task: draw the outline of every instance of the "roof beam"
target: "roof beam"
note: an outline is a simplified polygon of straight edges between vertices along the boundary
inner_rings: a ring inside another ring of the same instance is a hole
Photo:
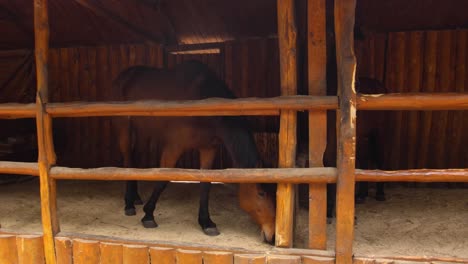
[[[25,23],[18,16],[8,9],[3,5],[0,5],[0,20],[4,20],[9,21],[15,25],[16,25],[19,30],[24,33],[31,42],[34,40],[34,33],[32,28]]]
[[[168,43],[169,44],[177,44],[178,42],[177,34],[173,23],[169,16],[164,12],[163,12],[161,4],[161,0],[139,0],[141,1],[136,1],[134,2],[139,4],[142,3],[145,5],[155,10],[160,16],[160,17],[167,26],[170,35],[168,39],[173,40]]]
[[[109,10],[103,7],[98,4],[92,3],[92,1],[86,0],[75,0],[75,2],[91,11],[98,16],[114,21],[121,25],[132,32],[144,38],[157,43],[164,44],[168,41],[156,35],[151,32],[145,30],[130,21],[125,19]]]

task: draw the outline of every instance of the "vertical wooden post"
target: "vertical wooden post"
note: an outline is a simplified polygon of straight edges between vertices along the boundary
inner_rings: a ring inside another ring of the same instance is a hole
[[[281,95],[293,95],[297,93],[297,30],[295,20],[294,0],[277,0],[278,22],[278,34],[280,57],[280,68],[281,90]],[[275,244],[279,247],[292,247],[293,239],[294,193],[294,188],[293,184],[278,184],[277,194],[276,239]],[[279,147],[279,167],[283,168],[294,167],[295,163],[296,147],[296,129],[297,115],[295,111],[281,111],[280,118]]]
[[[327,62],[326,49],[326,0],[309,0],[307,8],[308,24],[308,89],[309,95],[326,95],[326,88],[327,84],[326,75],[326,66]],[[327,197],[327,192],[326,184],[309,184],[309,248],[318,249],[326,249],[326,244],[327,240],[326,235],[327,226],[326,219]],[[326,111],[309,111],[309,167],[323,167],[323,156],[325,151],[327,140],[327,136]]]
[[[40,188],[41,202],[42,222],[44,237],[44,249],[46,261],[49,264],[56,263],[54,241],[54,235],[59,232],[59,227],[56,212],[56,185],[55,180],[49,178],[50,166],[54,164],[56,159],[53,147],[52,130],[52,122],[51,118],[45,111],[44,104],[48,103],[48,73],[49,29],[47,0],[34,0],[34,20],[35,42],[35,53],[37,81],[37,90],[36,101],[37,107],[36,118],[38,142],[38,150],[39,152],[38,159],[40,178]]]
[[[337,168],[338,172],[337,187],[337,213],[336,236],[336,263],[352,263],[352,245],[354,237],[354,203],[355,181],[355,149],[356,127],[356,100],[355,83],[356,61],[353,48],[354,44],[353,33],[355,17],[355,12],[356,0],[336,0],[334,10],[338,80],[339,109],[337,112],[337,137],[338,141],[337,154]]]

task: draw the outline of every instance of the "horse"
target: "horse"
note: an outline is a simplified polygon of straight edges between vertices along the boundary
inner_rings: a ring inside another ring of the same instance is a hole
[[[113,121],[113,126],[118,135],[119,147],[125,167],[132,167],[131,155],[137,142],[146,142],[150,140],[157,143],[161,148],[160,167],[167,168],[175,167],[177,161],[182,154],[189,150],[198,150],[200,159],[200,169],[211,169],[219,145],[224,145],[232,161],[233,167],[242,168],[254,168],[262,165],[253,136],[249,129],[245,118],[240,116],[211,116],[209,117],[119,117]],[[141,100],[146,99],[169,100],[193,100],[213,97],[230,98],[235,98],[234,94],[220,78],[206,65],[198,61],[192,60],[181,63],[173,69],[165,69],[142,66],[133,66],[121,72],[113,83],[113,92],[116,100]],[[270,243],[274,242],[275,224],[275,196],[260,184],[239,184],[239,199],[240,207],[249,214],[260,227],[262,235],[265,241]],[[198,222],[205,235],[215,236],[220,234],[216,224],[211,220],[209,210],[209,195],[211,183],[207,182],[201,182]],[[158,199],[169,182],[157,181],[150,197],[143,208],[145,216],[140,220],[145,228],[154,228],[158,226],[154,218],[154,213]],[[135,201],[140,199],[138,193],[136,181],[127,181],[125,197],[125,215],[136,215]]]
[[[379,150],[383,147],[382,137],[385,120],[378,112],[372,111],[358,111],[358,115],[356,127],[356,167],[360,169],[381,169],[383,162],[382,151]],[[366,94],[380,94],[388,92],[383,84],[379,81],[375,79],[363,77],[358,77],[355,84],[356,92]],[[324,162],[325,166],[336,166],[336,140],[329,140],[326,152],[324,156]],[[332,218],[336,203],[336,186],[331,184],[327,186],[328,193],[327,198],[327,217]],[[355,196],[355,201],[358,205],[364,203],[368,193],[368,182],[357,182],[357,190]],[[376,182],[376,194],[375,199],[379,201],[385,201],[384,182]],[[329,124],[329,129],[335,129],[335,116],[333,115]]]
[[[383,165],[383,158],[379,149],[383,147],[383,142],[378,142],[381,140],[383,133],[382,129],[385,124],[385,121],[379,113],[374,111],[361,111],[358,114],[358,122],[356,129],[357,141],[356,156],[356,167],[362,169],[382,169]],[[357,92],[365,94],[382,94],[388,92],[382,83],[375,79],[360,77],[356,84],[356,88]],[[359,182],[356,197],[356,203],[363,203],[368,195],[368,182]],[[383,182],[377,182],[375,199],[378,201],[385,201],[384,184]],[[364,120],[360,123],[359,120]]]
[[[377,113],[373,111],[359,111],[358,116],[356,130],[357,145],[356,150],[356,167],[362,169],[381,169],[383,164],[382,151],[379,151],[383,145],[381,141],[383,132],[382,130],[385,120]],[[333,112],[328,114],[329,123],[327,122],[328,129],[327,146],[323,160],[325,167],[336,167],[336,138],[335,134],[336,124],[335,126],[336,114]],[[371,94],[379,94],[388,92],[386,89],[378,80],[362,77],[357,79],[356,86],[356,91],[360,93]],[[334,184],[327,184],[327,217],[329,220],[334,216],[336,188]],[[357,204],[363,203],[368,195],[368,182],[358,182],[355,200]],[[308,148],[304,145],[299,145],[299,150],[297,164],[301,167],[307,167],[307,154]],[[308,199],[308,185],[300,185],[299,203],[303,207],[307,207]],[[375,199],[381,201],[385,201],[384,182],[376,182],[376,194]]]

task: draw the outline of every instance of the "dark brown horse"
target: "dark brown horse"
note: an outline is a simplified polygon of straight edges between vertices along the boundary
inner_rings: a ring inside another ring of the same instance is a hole
[[[363,169],[382,169],[383,159],[383,153],[382,149],[383,143],[383,132],[385,121],[381,113],[374,111],[358,111],[358,115],[356,127],[356,168]],[[378,94],[387,93],[386,89],[381,82],[375,79],[360,77],[356,83],[356,92],[366,94]],[[327,149],[324,156],[324,162],[325,166],[336,166],[336,136],[332,136],[327,139],[328,143]],[[327,199],[328,203],[327,208],[327,217],[332,218],[335,207],[336,186],[329,183]],[[363,203],[368,195],[368,182],[358,182],[355,198],[357,203]],[[376,200],[385,201],[384,186],[384,182],[376,182]],[[335,131],[336,115],[327,115],[330,120],[328,123],[328,131]]]
[[[162,150],[160,162],[160,167],[170,168],[175,166],[177,161],[182,154],[189,150],[198,150],[200,155],[200,169],[211,169],[218,145],[223,144],[226,148],[236,168],[253,168],[261,165],[260,160],[253,137],[244,118],[240,117],[124,117],[115,119],[114,128],[118,133],[120,149],[126,167],[132,167],[131,152],[136,143],[132,139],[132,134],[137,136],[136,141],[143,142],[156,141]],[[131,67],[120,73],[114,83],[115,100],[140,100],[147,99],[170,100],[192,100],[213,97],[234,98],[233,94],[222,80],[204,64],[196,61],[188,61],[179,65],[173,70],[167,70],[141,66]],[[239,191],[240,207],[248,212],[260,226],[264,237],[267,242],[272,242],[274,238],[275,222],[275,211],[273,195],[266,191],[258,184],[240,184]],[[201,183],[200,203],[198,221],[205,234],[210,235],[219,235],[215,222],[211,221],[208,206],[209,194],[211,183]],[[169,182],[156,182],[154,190],[151,196],[144,206],[145,215],[141,221],[144,227],[148,228],[157,227],[153,214],[159,197]],[[139,199],[136,181],[128,181],[125,197],[125,215],[135,215],[135,201]]]
[[[383,169],[383,158],[381,148],[385,145],[381,141],[383,137],[383,131],[385,123],[385,120],[379,112],[373,111],[358,111],[358,122],[356,128],[357,139],[356,158],[356,167],[362,169]],[[377,80],[369,78],[359,78],[356,87],[357,92],[365,94],[382,94],[387,93],[387,91],[383,84]],[[363,203],[368,194],[368,182],[359,182],[356,197],[356,203]],[[377,182],[375,199],[379,201],[385,201],[384,186],[384,182]]]

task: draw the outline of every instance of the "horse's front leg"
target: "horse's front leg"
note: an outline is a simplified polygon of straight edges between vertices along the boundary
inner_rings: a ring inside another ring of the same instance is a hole
[[[209,195],[211,187],[211,182],[201,182],[200,185],[200,201],[198,221],[203,231],[207,235],[212,236],[216,236],[220,234],[219,230],[217,228],[215,223],[211,220],[209,212]],[[216,152],[216,148],[210,148],[206,149],[200,149],[200,169],[211,169]]]
[[[160,196],[166,187],[168,183],[167,181],[165,182],[156,182],[155,187],[150,197],[145,205],[143,209],[146,215],[140,220],[145,228],[154,228],[158,226],[154,219],[154,211],[156,207],[157,202]],[[166,147],[163,151],[161,157],[161,164],[160,162],[162,168],[171,168],[175,167],[177,160],[181,154],[181,149],[174,147]]]
[[[141,220],[142,223],[145,228],[155,228],[159,225],[155,222],[154,217],[154,213],[156,206],[156,204],[160,196],[166,187],[168,183],[169,182],[155,182],[155,187],[152,193],[152,194],[148,200],[143,209],[145,213],[145,215]]]

